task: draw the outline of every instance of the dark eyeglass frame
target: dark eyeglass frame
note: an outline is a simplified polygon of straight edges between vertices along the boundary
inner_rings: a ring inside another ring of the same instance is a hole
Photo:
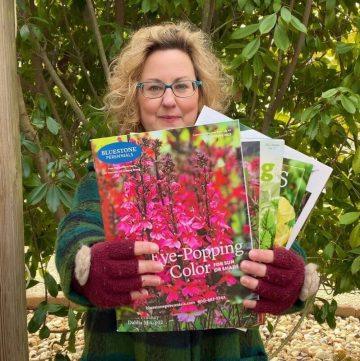
[[[187,98],[193,96],[195,93],[196,89],[203,85],[201,80],[177,80],[179,81],[176,81],[171,84],[167,84],[160,81],[158,81],[138,82],[136,85],[136,89],[140,89],[143,96],[149,99],[154,99],[161,98],[165,93],[166,89],[170,88],[171,89],[174,96],[181,98]],[[174,84],[185,82],[189,81],[192,83],[193,88],[194,92],[190,95],[182,96],[175,94],[173,87]],[[154,97],[149,97],[145,95],[144,94],[144,85],[146,84],[160,84],[164,85],[163,93],[161,95]]]

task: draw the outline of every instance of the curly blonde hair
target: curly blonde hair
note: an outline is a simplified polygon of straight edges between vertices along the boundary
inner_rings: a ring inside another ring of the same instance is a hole
[[[132,35],[129,41],[120,54],[113,62],[111,66],[111,73],[108,92],[104,99],[106,109],[112,120],[112,126],[123,134],[131,132],[138,132],[144,130],[141,122],[137,96],[136,84],[140,79],[144,64],[148,56],[156,50],[178,49],[188,54],[192,61],[197,79],[202,81],[203,86],[199,88],[199,110],[204,104],[218,111],[225,111],[229,102],[229,92],[230,78],[224,71],[221,63],[214,53],[209,36],[189,23],[183,22],[179,23],[167,23],[141,28]]]

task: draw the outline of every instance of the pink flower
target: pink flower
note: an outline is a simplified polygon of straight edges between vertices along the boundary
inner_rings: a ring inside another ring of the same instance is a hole
[[[179,311],[178,311],[174,314],[176,315],[179,322],[185,322],[190,323],[195,321],[195,318],[205,313],[206,313],[206,309],[199,309],[194,305],[187,305],[180,307]]]

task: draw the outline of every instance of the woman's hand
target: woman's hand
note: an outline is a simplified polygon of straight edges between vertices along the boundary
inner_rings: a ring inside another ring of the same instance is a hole
[[[286,249],[281,247],[278,247],[273,250],[268,250],[252,249],[249,253],[250,260],[245,260],[241,262],[240,269],[247,274],[241,277],[240,282],[246,287],[252,290],[259,295],[259,300],[244,300],[244,306],[257,312],[264,313],[281,314],[293,305],[298,298],[304,282],[304,277],[305,267],[303,259],[292,251]]]
[[[75,265],[75,275],[77,282],[72,282],[76,291],[84,295],[94,306],[102,308],[112,308],[123,305],[130,304],[134,300],[146,297],[148,293],[144,287],[151,286],[156,286],[161,284],[161,278],[154,274],[163,271],[163,266],[159,261],[145,260],[138,260],[136,256],[148,255],[156,253],[160,250],[156,243],[138,241],[138,242],[114,240],[96,243],[90,248],[84,245],[76,256]],[[89,252],[89,261],[86,280],[79,280],[77,268],[82,252]]]

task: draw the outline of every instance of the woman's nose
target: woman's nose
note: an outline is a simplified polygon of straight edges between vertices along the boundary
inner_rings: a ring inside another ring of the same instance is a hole
[[[167,107],[176,105],[176,98],[174,94],[173,93],[172,89],[168,88],[167,88],[164,93],[164,94],[162,98],[162,104]]]

